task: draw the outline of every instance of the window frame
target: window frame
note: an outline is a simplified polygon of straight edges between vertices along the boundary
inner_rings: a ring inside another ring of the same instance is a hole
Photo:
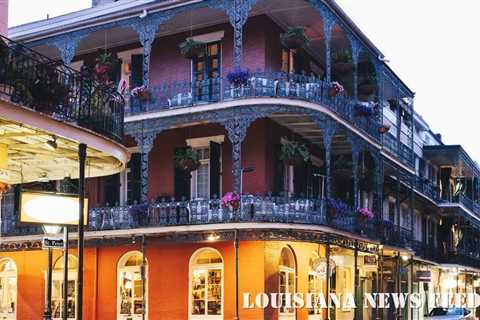
[[[296,319],[296,311],[293,300],[293,296],[297,291],[297,279],[296,275],[297,267],[295,255],[293,250],[288,245],[280,250],[278,286],[278,292],[281,293],[280,286],[281,273],[285,274],[286,283],[285,286],[286,290],[284,293],[292,293],[292,305],[291,312],[282,312],[282,306],[278,310],[278,320],[292,320]],[[293,267],[289,266],[282,265],[281,262],[282,254],[283,250],[287,250],[291,255]],[[289,291],[290,284],[289,277],[291,273],[293,280],[293,292]]]
[[[216,249],[211,247],[205,247],[198,249],[191,255],[189,263],[188,292],[188,320],[223,320],[225,314],[224,307],[225,309],[224,276],[224,259],[220,252]],[[207,276],[205,288],[206,312],[208,309],[208,270],[217,270],[220,269],[221,275],[221,310],[220,315],[210,315],[206,314],[202,315],[192,315],[192,306],[193,302],[192,295],[193,291],[192,289],[193,271],[198,270],[207,272]],[[196,258],[200,255],[206,251],[212,251],[218,255],[223,262],[220,263],[195,264]]]
[[[58,258],[55,262],[52,267],[52,320],[62,320],[63,316],[62,311],[63,313],[63,291],[64,273],[63,268],[60,270],[55,270],[56,265],[61,262],[64,258],[63,254],[62,256]],[[77,294],[76,292],[77,288],[78,274],[76,268],[70,268],[71,264],[69,262],[68,281],[74,281],[74,291],[75,313],[75,317],[66,319],[73,320],[77,319],[78,311],[78,307]],[[53,304],[54,300],[53,287],[54,281],[58,281],[60,284],[60,290],[61,290],[59,299],[60,301],[59,305],[60,307],[60,317],[56,318],[54,316]],[[72,257],[78,264],[78,259],[75,255],[69,254],[67,259]],[[45,277],[45,284],[47,284],[47,280]],[[46,291],[47,286],[45,286]]]
[[[16,264],[14,260],[10,258],[4,258],[0,259],[0,265],[4,263],[12,263],[13,266],[15,270],[0,272],[0,278],[10,278],[14,277],[15,279],[15,285],[14,308],[14,312],[12,313],[4,313],[0,312],[0,318],[3,319],[8,320],[12,320],[17,319],[18,296],[18,270]],[[2,292],[2,297],[4,296]],[[3,291],[3,287],[1,290]]]
[[[139,320],[143,319],[142,314],[137,315],[133,314],[129,315],[123,314],[120,313],[121,309],[121,296],[120,291],[121,277],[121,273],[125,271],[125,270],[134,273],[136,268],[141,276],[141,266],[125,266],[125,264],[129,258],[135,255],[139,255],[143,258],[143,253],[137,250],[133,250],[127,252],[121,256],[117,264],[116,289],[116,320],[125,320],[130,319],[135,320]],[[148,268],[148,261],[145,256],[145,310],[145,315],[148,320],[148,307],[149,303],[148,296],[148,274],[149,276]],[[134,301],[134,296],[132,296],[132,302]],[[132,303],[132,307],[135,305]]]

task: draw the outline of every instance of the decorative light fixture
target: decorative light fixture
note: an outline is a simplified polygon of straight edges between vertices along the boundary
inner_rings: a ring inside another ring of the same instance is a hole
[[[44,231],[44,233],[48,235],[52,235],[59,234],[62,228],[61,226],[55,225],[42,225],[42,227]]]
[[[47,140],[49,141],[45,142],[45,146],[48,147],[46,148],[52,151],[55,151],[58,147],[56,140],[56,137],[54,136],[53,135],[52,140]]]
[[[209,235],[207,239],[209,242],[213,242],[218,240],[220,239],[220,235],[215,233],[213,233]]]

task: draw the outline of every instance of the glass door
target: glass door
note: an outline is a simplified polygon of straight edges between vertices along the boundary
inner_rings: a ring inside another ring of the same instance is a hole
[[[220,96],[220,85],[221,63],[221,45],[218,41],[214,43],[207,44],[205,52],[193,59],[192,82],[193,100],[197,102],[206,101],[204,102],[218,101]]]
[[[192,276],[191,299],[191,314],[190,319],[199,320],[218,320],[223,319],[222,300],[222,269],[217,268],[207,269],[199,269],[193,270]]]

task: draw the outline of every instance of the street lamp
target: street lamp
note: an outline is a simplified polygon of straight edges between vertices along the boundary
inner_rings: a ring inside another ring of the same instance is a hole
[[[44,314],[44,320],[52,320],[52,263],[53,257],[52,248],[48,247],[48,257],[47,280],[47,285],[46,302]],[[42,225],[44,232],[47,236],[56,235],[61,231],[61,226],[51,225]]]

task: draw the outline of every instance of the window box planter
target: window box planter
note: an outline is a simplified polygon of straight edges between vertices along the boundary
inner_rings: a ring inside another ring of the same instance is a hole
[[[132,97],[134,97],[138,98],[140,102],[145,103],[149,102],[151,98],[150,91],[145,86],[142,86],[132,89],[131,94]]]
[[[286,33],[280,35],[281,45],[288,49],[297,49],[309,44],[310,40],[308,36],[306,35],[304,27],[292,27],[288,29]]]

